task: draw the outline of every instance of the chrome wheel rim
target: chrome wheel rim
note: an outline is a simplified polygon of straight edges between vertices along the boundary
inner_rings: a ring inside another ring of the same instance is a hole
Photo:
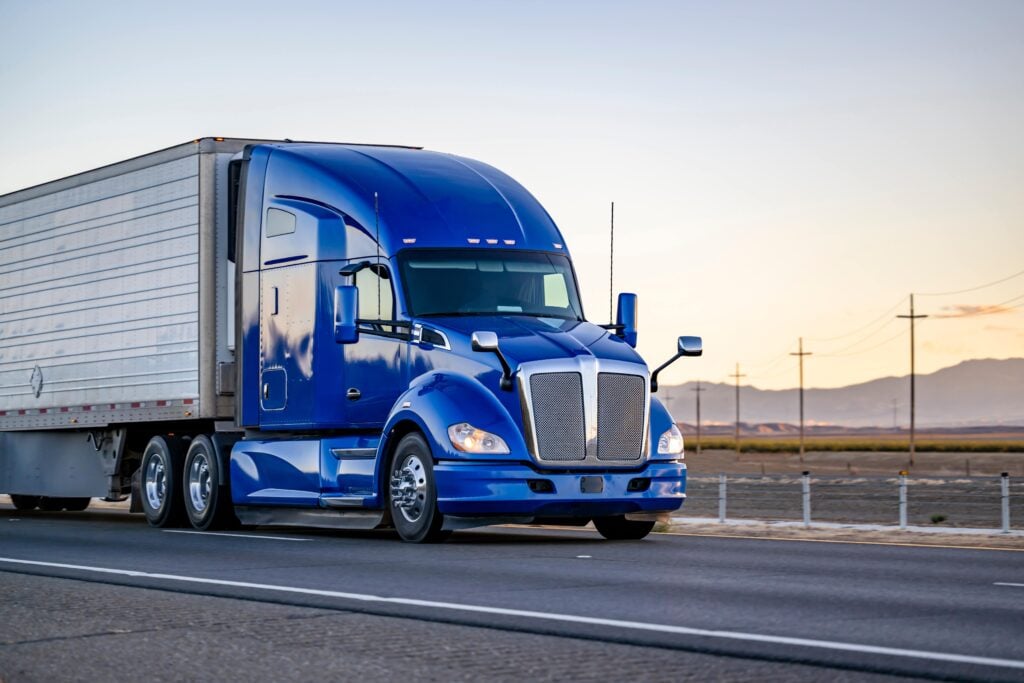
[[[413,523],[418,522],[425,513],[427,496],[426,475],[426,468],[421,459],[415,454],[408,454],[402,461],[400,466],[394,471],[391,482],[391,494],[393,505],[399,511],[406,521]]]
[[[156,510],[162,509],[166,498],[167,478],[166,479],[167,472],[164,460],[161,455],[154,455],[149,461],[147,465],[144,478],[145,486],[145,494],[148,502],[151,509]]]
[[[188,482],[189,496],[193,509],[198,513],[203,513],[209,504],[211,489],[211,477],[208,459],[204,453],[197,453],[193,459],[188,471]]]

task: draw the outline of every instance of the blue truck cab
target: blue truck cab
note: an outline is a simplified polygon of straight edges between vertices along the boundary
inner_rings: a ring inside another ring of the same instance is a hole
[[[471,159],[414,148],[314,143],[252,143],[231,163],[232,243],[235,272],[235,422],[244,435],[215,435],[206,448],[190,448],[180,485],[191,524],[204,529],[233,522],[367,528],[393,526],[405,541],[435,541],[460,528],[500,523],[594,524],[607,539],[641,538],[684,501],[686,478],[682,438],[669,413],[652,394],[652,374],[636,350],[636,296],[621,294],[616,324],[598,325],[585,319],[568,245],[550,216],[531,194],[500,170]],[[160,484],[159,448],[142,461],[139,488],[151,491]],[[675,356],[700,354],[699,338],[684,337]],[[163,524],[158,498],[144,510],[153,525]]]

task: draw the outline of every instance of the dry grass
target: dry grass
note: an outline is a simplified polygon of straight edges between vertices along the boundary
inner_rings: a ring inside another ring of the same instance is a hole
[[[929,436],[916,440],[916,450],[920,452],[955,453],[1024,453],[1024,441],[1019,438],[987,438],[946,436],[938,437]],[[864,452],[907,452],[909,448],[906,435],[881,435],[869,437],[849,436],[810,437],[805,439],[805,450],[827,452],[859,451]],[[799,453],[799,439],[787,437],[740,436],[740,451],[746,453]],[[735,450],[735,442],[733,438],[712,437],[701,439],[701,448],[711,450]],[[686,440],[688,448],[695,448],[696,440],[690,435]]]

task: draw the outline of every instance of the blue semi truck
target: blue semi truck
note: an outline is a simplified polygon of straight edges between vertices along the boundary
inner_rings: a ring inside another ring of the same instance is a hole
[[[520,184],[492,166],[466,158],[408,147],[205,138],[0,197],[0,486],[18,509],[83,510],[93,497],[126,500],[154,526],[302,525],[365,529],[393,527],[406,542],[436,542],[458,528],[500,523],[593,524],[608,539],[639,539],[684,502],[686,479],[682,435],[657,398],[657,373],[680,356],[701,355],[700,338],[680,337],[673,357],[652,373],[636,351],[636,295],[619,294],[616,322],[601,325],[586,321],[566,240],[544,208]]]

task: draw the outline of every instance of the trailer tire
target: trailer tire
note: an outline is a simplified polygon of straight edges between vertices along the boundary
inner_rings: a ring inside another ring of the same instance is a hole
[[[61,511],[63,508],[63,498],[41,496],[38,503],[38,508],[43,511],[52,512]]]
[[[36,509],[40,503],[41,497],[39,496],[12,494],[10,494],[11,501],[15,509],[21,511],[28,511]]]
[[[172,437],[154,436],[148,443],[142,457],[140,488],[142,508],[147,520],[151,526],[162,528],[183,526],[186,518],[184,498],[182,494],[182,481],[184,458],[183,442],[179,438]]]
[[[91,498],[71,497],[39,497],[38,508],[44,511],[82,511],[86,509],[91,501]]]
[[[414,543],[430,543],[443,541],[452,532],[443,530],[444,518],[437,507],[437,492],[433,469],[433,458],[428,444],[419,433],[413,432],[403,437],[397,447],[389,469],[390,475],[386,483],[387,491],[386,501],[396,530],[403,541]]]
[[[653,529],[655,522],[651,521],[636,521],[628,520],[623,516],[614,516],[610,517],[599,517],[594,519],[594,524],[600,534],[608,540],[640,540],[647,536]]]
[[[91,502],[91,498],[85,497],[68,497],[62,499],[63,503],[63,508],[68,511],[77,512],[86,510],[89,506]]]
[[[232,504],[228,474],[223,471],[223,466],[213,443],[209,436],[199,435],[192,440],[185,458],[183,473],[183,495],[187,516],[193,527],[199,530],[207,530],[235,528],[239,525]]]

